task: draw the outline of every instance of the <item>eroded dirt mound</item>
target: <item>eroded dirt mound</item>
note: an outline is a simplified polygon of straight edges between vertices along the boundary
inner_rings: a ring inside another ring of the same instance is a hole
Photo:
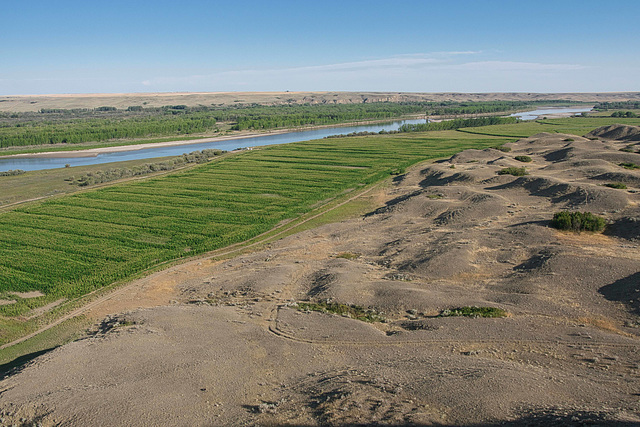
[[[447,160],[417,167],[374,196],[378,207],[365,216],[293,235],[253,253],[222,261],[198,260],[143,281],[148,296],[111,301],[112,306],[138,306],[152,297],[159,306],[103,319],[86,338],[54,350],[0,382],[1,408],[5,424],[94,425],[107,421],[119,425],[506,425],[637,425],[640,421],[640,325],[639,170],[620,167],[622,160],[640,165],[640,155],[619,151],[627,142],[595,141],[573,135],[541,134],[508,145],[513,151],[469,150]],[[548,226],[554,213],[566,209],[592,212],[603,216],[609,225],[603,234],[560,232]],[[153,292],[154,280],[174,289],[162,302]],[[527,175],[498,174],[503,168],[525,167]],[[503,309],[507,317],[484,318],[478,308],[493,313]],[[471,317],[455,316],[463,307],[477,307]],[[603,186],[613,181],[626,183],[627,189]],[[532,162],[519,162],[515,156],[530,156]]]
[[[585,137],[592,138],[599,138],[611,140],[626,141],[640,141],[640,126],[633,126],[618,124],[613,124],[615,125],[603,126],[598,128],[588,133]]]

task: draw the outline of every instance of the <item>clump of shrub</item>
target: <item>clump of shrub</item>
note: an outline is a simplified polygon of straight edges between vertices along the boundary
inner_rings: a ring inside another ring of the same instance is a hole
[[[638,116],[635,112],[629,111],[616,111],[611,114],[611,117],[630,118],[637,118]]]
[[[11,176],[20,175],[25,173],[25,171],[20,169],[15,169],[17,170],[10,170],[2,172],[0,172],[0,176]]]
[[[624,183],[618,182],[614,182],[610,183],[604,184],[607,188],[608,187],[616,189],[627,189],[627,187]]]
[[[394,130],[388,131],[384,130],[377,132],[361,131],[363,132],[353,132],[346,134],[341,134],[331,135],[324,137],[325,139],[342,138],[360,136],[384,135],[391,134],[396,134],[401,132]]]
[[[357,305],[349,305],[336,303],[324,302],[315,303],[311,302],[298,302],[295,306],[296,309],[300,311],[313,311],[325,313],[330,313],[367,322],[381,322],[385,320],[382,314],[373,309],[367,309]]]
[[[477,318],[481,317],[490,318],[499,318],[507,316],[507,312],[503,309],[491,307],[464,306],[466,307],[461,307],[443,310],[437,317],[461,317],[459,316]]]
[[[532,158],[528,156],[520,155],[519,156],[515,156],[514,159],[521,162],[532,162]]]
[[[554,216],[551,222],[551,226],[557,229],[577,232],[586,231],[598,232],[604,230],[606,224],[604,219],[602,217],[595,215],[590,212],[576,212],[562,211],[554,214]]]
[[[520,168],[514,167],[507,167],[509,168],[504,168],[499,171],[498,172],[499,175],[504,175],[523,176],[528,175],[528,173],[524,167]]]
[[[623,147],[625,148],[621,148],[619,151],[631,153],[635,153],[634,152],[633,148],[629,147]]]
[[[640,165],[638,165],[634,163],[621,163],[618,165],[627,169],[640,169]]]
[[[512,149],[509,147],[503,146],[505,145],[501,145],[499,146],[494,146],[490,147],[490,148],[498,150],[504,152],[510,152]]]
[[[90,172],[77,178],[73,177],[66,178],[66,181],[70,181],[73,185],[84,186],[93,185],[130,177],[143,175],[161,171],[168,171],[189,163],[203,163],[208,162],[211,158],[226,153],[222,150],[212,149],[204,149],[206,150],[192,152],[167,161],[155,163],[149,163],[132,168],[109,169],[105,171],[100,170],[95,172]]]
[[[339,258],[346,259],[350,260],[359,258],[360,256],[360,254],[348,252],[344,252],[336,255],[335,258]]]
[[[572,138],[566,138],[562,141],[569,142],[573,142],[576,141]]]

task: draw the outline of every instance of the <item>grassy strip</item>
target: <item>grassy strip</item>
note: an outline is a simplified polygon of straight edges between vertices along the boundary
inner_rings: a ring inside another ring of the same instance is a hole
[[[91,322],[83,317],[76,317],[60,324],[28,340],[10,347],[0,350],[0,379],[13,371],[20,368],[35,358],[60,346],[79,338]]]
[[[367,309],[357,305],[349,305],[337,303],[323,302],[316,303],[310,302],[298,302],[294,307],[300,311],[313,311],[333,314],[358,320],[371,323],[376,322],[381,322],[385,320],[384,316],[375,310],[373,309]]]
[[[116,147],[143,144],[152,144],[165,142],[182,141],[190,141],[214,136],[200,135],[202,136],[178,136],[162,138],[140,139],[134,139],[100,142],[94,142],[80,143],[72,145],[64,144],[58,144],[24,148],[13,147],[9,149],[0,150],[0,156],[6,156],[18,154],[28,154],[46,152],[59,152],[76,151],[90,149],[110,147]]]
[[[503,309],[492,307],[487,307],[465,306],[466,307],[461,307],[443,310],[437,317],[469,317],[476,318],[480,317],[491,318],[501,318],[507,316],[507,312]]]

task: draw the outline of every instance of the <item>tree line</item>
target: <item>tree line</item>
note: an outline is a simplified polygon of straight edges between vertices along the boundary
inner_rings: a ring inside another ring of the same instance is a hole
[[[38,112],[18,113],[0,113],[0,148],[52,144],[74,144],[86,142],[97,142],[118,139],[132,139],[195,134],[210,134],[219,130],[219,122],[230,124],[232,130],[257,130],[291,128],[308,125],[323,125],[375,119],[390,119],[410,114],[439,115],[482,114],[510,111],[546,104],[568,103],[558,99],[554,101],[429,102],[411,102],[397,103],[389,102],[346,104],[324,104],[242,105],[222,106],[218,105],[189,107],[185,105],[170,105],[162,107],[131,106],[126,109],[105,106],[92,109],[42,109]]]
[[[421,124],[405,124],[399,127],[399,132],[420,132],[442,130],[453,130],[462,128],[486,126],[492,125],[517,123],[519,120],[514,117],[484,117],[465,119],[457,119],[438,122],[433,122]]]

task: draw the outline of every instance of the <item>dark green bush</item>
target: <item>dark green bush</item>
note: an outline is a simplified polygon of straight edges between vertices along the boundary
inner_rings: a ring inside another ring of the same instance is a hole
[[[0,172],[0,176],[11,176],[20,175],[25,173],[25,171],[20,169],[15,169],[17,170],[9,170],[4,172]]]
[[[532,162],[532,158],[528,156],[518,155],[520,156],[515,156],[514,159],[521,162]]]
[[[613,113],[612,112],[611,117],[631,118],[637,118],[638,116],[637,114],[631,111],[617,111]]]
[[[341,253],[336,255],[335,257],[337,258],[341,258],[351,260],[356,259],[360,257],[360,254],[349,252],[343,252]]]
[[[310,302],[298,302],[295,307],[300,311],[315,311],[335,314],[367,322],[379,322],[384,321],[384,317],[378,312],[372,309],[367,309],[360,306],[335,303],[323,302],[316,303]]]
[[[507,175],[507,174],[515,176],[523,176],[528,175],[528,173],[525,168],[510,167],[508,168],[504,168],[499,171],[498,172],[499,175]]]
[[[598,232],[603,230],[606,224],[603,218],[588,212],[575,212],[563,211],[555,214],[551,222],[551,226],[560,230],[565,230],[578,232],[581,231],[589,231]]]
[[[620,163],[619,166],[621,166],[627,169],[640,169],[640,165],[638,165],[634,163]]]
[[[471,317],[484,317],[491,318],[506,317],[508,313],[504,310],[499,308],[491,307],[485,307],[468,306],[464,307],[461,307],[443,310],[437,317],[454,317],[458,316]]]
[[[498,146],[494,146],[490,147],[490,148],[498,150],[504,152],[510,152],[511,150],[511,148],[509,147],[503,146],[505,145],[502,145]]]
[[[627,189],[627,187],[624,183],[618,182],[614,182],[605,184],[604,185],[611,188],[620,189]]]

